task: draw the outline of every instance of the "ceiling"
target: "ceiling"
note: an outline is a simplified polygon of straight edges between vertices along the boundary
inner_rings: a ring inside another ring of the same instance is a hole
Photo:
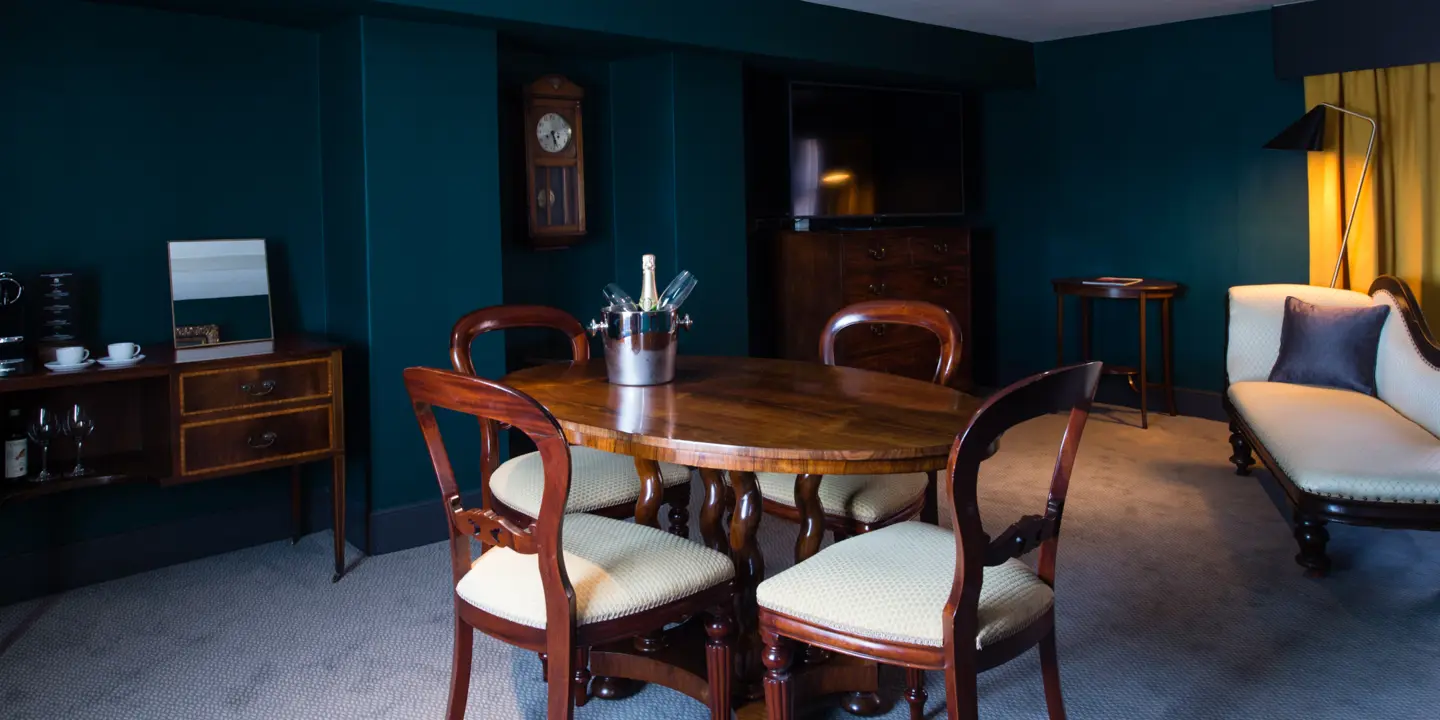
[[[1284,2],[1275,0],[805,0],[811,2],[914,21],[1035,42],[1265,9]]]

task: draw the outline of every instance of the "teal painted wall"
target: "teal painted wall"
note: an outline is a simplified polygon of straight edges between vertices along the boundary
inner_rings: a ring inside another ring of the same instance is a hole
[[[369,271],[369,394],[372,503],[376,509],[436,499],[435,479],[400,375],[409,366],[448,367],[448,335],[453,322],[467,311],[502,301],[497,110],[497,44],[493,31],[368,18],[362,21],[364,122]],[[477,373],[498,377],[503,371],[503,346],[501,338],[481,338],[475,345]],[[454,452],[453,462],[459,467],[477,467],[473,452]]]
[[[1270,13],[1261,12],[1038,44],[1038,84],[1034,90],[994,93],[983,96],[983,152],[986,203],[976,225],[993,227],[995,237],[1000,371],[1006,381],[1054,365],[1055,302],[1048,279],[1076,275],[1152,276],[1180,281],[1187,291],[1175,304],[1175,377],[1178,386],[1218,391],[1223,383],[1224,296],[1228,286],[1253,283],[1306,282],[1308,221],[1304,156],[1262,149],[1261,145],[1304,112],[1302,83],[1275,79],[1272,69]],[[1096,302],[1096,355],[1109,361],[1133,365],[1138,358],[1134,303]],[[1160,367],[1158,313],[1152,312],[1150,367]],[[1078,354],[1078,317],[1070,306],[1069,345]]]
[[[0,4],[0,269],[23,274],[72,269],[84,275],[94,303],[88,346],[102,352],[104,343],[130,339],[151,346],[169,343],[170,311],[165,242],[185,238],[258,237],[268,238],[277,330],[323,331],[326,319],[315,36],[297,29],[143,9],[65,1],[22,0]],[[0,557],[240,508],[273,508],[279,528],[288,516],[288,486],[283,472],[172,488],[126,487],[63,495],[0,509]]]

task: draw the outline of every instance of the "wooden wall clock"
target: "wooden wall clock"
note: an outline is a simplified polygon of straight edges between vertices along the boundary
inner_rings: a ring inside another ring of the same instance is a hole
[[[586,233],[582,118],[581,105],[584,90],[560,75],[547,75],[529,85],[525,92],[526,161],[530,236],[538,247],[561,247],[572,244]]]

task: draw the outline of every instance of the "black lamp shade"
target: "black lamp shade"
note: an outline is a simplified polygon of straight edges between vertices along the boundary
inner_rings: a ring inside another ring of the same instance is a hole
[[[1263,146],[1268,149],[1288,150],[1319,151],[1323,149],[1327,108],[1322,105],[1317,105],[1298,120],[1286,128]]]

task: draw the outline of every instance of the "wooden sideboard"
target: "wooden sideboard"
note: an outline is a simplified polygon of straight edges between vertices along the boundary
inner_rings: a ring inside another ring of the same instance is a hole
[[[930,227],[840,231],[781,232],[777,238],[776,289],[778,351],[782,358],[819,361],[819,333],[830,316],[844,306],[861,301],[885,298],[927,301],[949,309],[959,322],[963,335],[962,360],[950,384],[963,391],[973,389],[972,304],[973,285],[970,231],[966,228]],[[940,354],[938,340],[921,328],[877,325],[847,330],[836,337],[836,355],[838,364],[931,380]]]
[[[292,539],[298,539],[302,514],[300,465],[326,459],[332,462],[332,507],[334,534],[334,582],[344,574],[345,528],[345,477],[341,348],[331,343],[301,338],[282,338],[271,343],[264,352],[233,357],[215,357],[233,352],[224,345],[180,350],[145,348],[146,358],[134,366],[56,373],[45,370],[0,379],[0,409],[20,408],[28,421],[42,406],[61,413],[78,402],[96,421],[96,431],[85,443],[83,461],[91,472],[78,477],[62,477],[46,482],[11,481],[0,484],[0,507],[56,493],[127,483],[148,483],[169,486],[282,467],[291,467]],[[62,473],[74,465],[73,442],[61,435],[51,445],[49,470]],[[40,451],[31,443],[30,475],[40,471]]]

